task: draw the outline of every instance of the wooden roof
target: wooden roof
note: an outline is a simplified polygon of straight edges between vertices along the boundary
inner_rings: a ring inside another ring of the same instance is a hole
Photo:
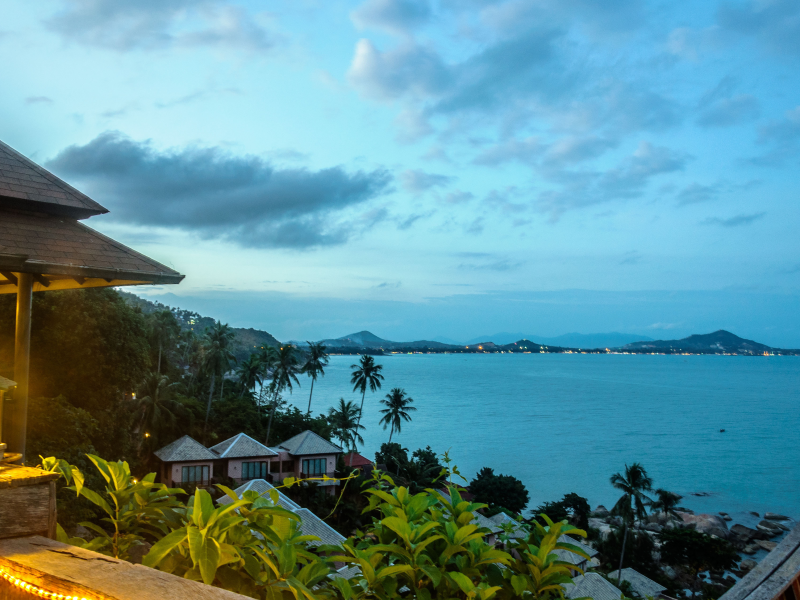
[[[109,212],[108,210],[90,198],[4,143],[0,140],[0,206],[42,211],[51,214],[69,216],[80,219]]]
[[[35,291],[148,284],[177,284],[183,279],[183,275],[82,224],[77,220],[108,212],[104,207],[0,141],[0,276],[0,293],[16,293],[19,273],[33,274]]]

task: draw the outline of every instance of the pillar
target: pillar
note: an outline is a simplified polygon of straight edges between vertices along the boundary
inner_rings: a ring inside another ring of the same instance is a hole
[[[7,429],[4,433],[8,447],[9,452],[21,453],[23,465],[25,460],[29,379],[30,349],[31,319],[33,279],[30,273],[18,273],[15,348],[14,379],[17,384],[14,394],[14,401],[10,403],[7,421]]]

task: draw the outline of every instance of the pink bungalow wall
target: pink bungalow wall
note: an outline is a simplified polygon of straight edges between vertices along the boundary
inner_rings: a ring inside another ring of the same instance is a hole
[[[213,475],[213,461],[192,461],[188,462],[181,462],[171,463],[169,469],[169,481],[176,484],[182,484],[182,468],[185,466],[208,466],[209,470],[209,480]]]

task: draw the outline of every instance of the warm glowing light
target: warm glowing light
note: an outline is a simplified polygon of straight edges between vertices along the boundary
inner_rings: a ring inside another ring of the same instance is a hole
[[[10,573],[4,568],[0,566],[0,576],[11,584],[25,591],[38,596],[55,600],[86,600],[88,599],[76,596],[66,596],[53,592],[48,591],[33,584],[24,581],[16,577]]]
[[[145,438],[149,438],[150,436],[150,434],[146,432],[145,432],[144,436]]]

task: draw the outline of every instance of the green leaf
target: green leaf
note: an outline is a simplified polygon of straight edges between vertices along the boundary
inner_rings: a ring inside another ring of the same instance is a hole
[[[152,547],[148,553],[143,559],[142,564],[155,569],[159,563],[187,538],[187,531],[185,527],[174,531],[162,538],[155,544]]]
[[[350,600],[353,596],[353,592],[352,588],[349,583],[345,578],[341,577],[337,577],[333,579],[333,584],[339,591],[344,599],[345,600]]]
[[[81,491],[81,495],[105,511],[109,516],[113,517],[114,513],[109,504],[98,494],[89,488],[83,487]],[[73,486],[67,489],[75,489],[75,487]]]
[[[518,596],[522,596],[523,592],[527,589],[527,582],[525,577],[521,575],[513,575],[511,579],[511,584],[515,591]]]
[[[201,529],[205,528],[214,510],[213,500],[208,492],[198,488],[195,493],[192,518],[195,524]]]
[[[475,587],[470,579],[465,575],[459,572],[456,571],[447,573],[450,577],[459,587],[466,595],[473,591],[474,587]]]
[[[432,582],[434,587],[438,587],[439,584],[442,578],[442,572],[438,568],[433,565],[420,565],[420,569],[430,578]]]
[[[215,579],[216,571],[219,565],[221,552],[218,542],[212,538],[204,536],[201,531],[193,527],[188,527],[188,535],[190,554],[194,564],[199,570],[204,583],[211,585]]]

